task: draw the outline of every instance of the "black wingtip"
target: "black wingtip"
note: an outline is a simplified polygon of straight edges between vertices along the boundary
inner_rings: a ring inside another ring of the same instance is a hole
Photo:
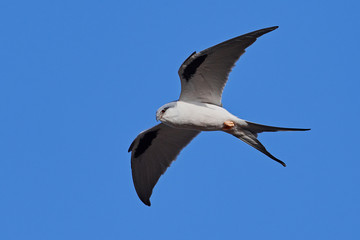
[[[254,31],[244,35],[245,36],[251,37],[258,38],[265,34],[270,32],[278,28],[278,26],[275,26],[271,27],[265,28],[258,30]]]
[[[141,199],[142,202],[146,205],[150,207],[151,205],[151,203],[149,199]]]
[[[261,32],[261,36],[262,35],[269,32],[273,31],[278,28],[280,27],[278,26],[272,26],[274,27],[270,27],[259,30]]]
[[[280,27],[278,26],[272,26],[274,27],[269,27],[262,30],[269,32],[274,30]]]
[[[138,189],[137,190],[136,185],[135,187],[136,191],[139,198],[144,204],[150,207],[151,205],[150,199],[151,193],[147,195],[148,194],[139,194]],[[135,182],[134,183],[135,185]]]

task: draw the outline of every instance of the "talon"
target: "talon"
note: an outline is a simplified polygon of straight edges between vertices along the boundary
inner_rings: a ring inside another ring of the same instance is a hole
[[[232,129],[235,125],[233,121],[228,121],[230,120],[226,121],[223,123],[223,130],[228,130]]]

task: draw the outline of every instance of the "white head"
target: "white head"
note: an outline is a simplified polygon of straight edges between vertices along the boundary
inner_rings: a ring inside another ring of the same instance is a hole
[[[159,108],[156,113],[156,120],[158,121],[165,122],[176,115],[177,113],[176,109],[175,111],[176,104],[177,106],[176,102],[172,102],[168,103]]]

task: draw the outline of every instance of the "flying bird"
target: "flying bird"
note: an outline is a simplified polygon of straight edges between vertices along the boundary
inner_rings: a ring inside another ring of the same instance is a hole
[[[138,196],[143,203],[150,206],[150,199],[152,191],[158,180],[185,146],[202,131],[222,131],[230,134],[243,141],[284,166],[285,168],[286,164],[269,153],[257,138],[258,133],[282,131],[305,131],[310,129],[275,127],[258,124],[241,119],[232,114],[222,107],[222,93],[230,72],[236,62],[249,46],[255,42],[259,37],[279,27],[275,26],[244,34],[199,52],[192,53],[179,68],[178,72],[181,82],[181,93],[178,101],[168,103],[159,108],[156,113],[156,119],[162,123],[140,133],[131,144],[128,151],[131,152],[131,163],[133,182]]]

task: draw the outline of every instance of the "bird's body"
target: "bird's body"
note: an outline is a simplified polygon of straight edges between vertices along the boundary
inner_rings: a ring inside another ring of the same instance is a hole
[[[139,197],[146,205],[150,206],[150,198],[153,188],[161,176],[175,159],[182,149],[196,136],[202,131],[222,131],[232,135],[248,144],[284,166],[286,164],[270,154],[257,138],[258,133],[281,131],[304,131],[308,129],[273,127],[259,124],[240,119],[223,108],[221,103],[222,93],[230,72],[235,63],[244,52],[246,48],[255,42],[257,38],[269,32],[274,30],[278,27],[270,27],[249,33],[229,40],[199,52],[191,54],[180,67],[178,73],[181,80],[181,92],[179,100],[168,103],[158,109],[156,113],[156,119],[163,122],[139,134],[132,143],[129,149],[132,153],[131,157],[132,175],[136,191]]]
[[[174,107],[167,109],[166,112],[167,114],[160,118],[161,121],[169,126],[177,128],[204,131],[218,131],[223,130],[225,120],[226,121],[231,121],[236,122],[240,124],[241,120],[227,111],[226,109],[216,105],[205,103],[193,102],[177,101],[172,103]],[[163,107],[159,108],[163,110]]]

